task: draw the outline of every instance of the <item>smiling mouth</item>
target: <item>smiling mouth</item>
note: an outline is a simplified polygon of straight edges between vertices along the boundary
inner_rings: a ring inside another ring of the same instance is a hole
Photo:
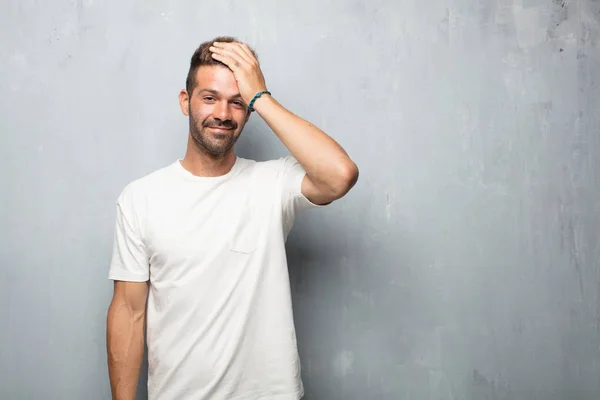
[[[233,130],[232,128],[218,127],[210,127],[208,128],[220,131],[229,131]]]

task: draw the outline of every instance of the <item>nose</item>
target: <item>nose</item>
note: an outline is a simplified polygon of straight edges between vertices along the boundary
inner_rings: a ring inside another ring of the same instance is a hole
[[[230,107],[230,105],[228,101],[218,101],[213,110],[213,116],[216,120],[227,121],[232,119],[232,113]]]

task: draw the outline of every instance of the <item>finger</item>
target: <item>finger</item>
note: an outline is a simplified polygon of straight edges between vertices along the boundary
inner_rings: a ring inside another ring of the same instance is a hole
[[[252,57],[248,57],[248,56],[244,51],[240,43],[230,43],[228,47],[229,48],[241,57],[247,62],[252,65]]]
[[[236,42],[226,43],[219,43],[217,42],[215,47],[222,48],[225,50],[230,51],[240,56],[245,61],[250,64],[252,64],[252,57],[248,57],[247,53],[245,52],[240,44]]]
[[[246,66],[249,64],[245,59],[236,52],[231,49],[227,48],[222,48],[212,46],[214,47],[210,47],[210,50],[214,53],[212,54],[217,54],[228,58],[232,60],[236,63],[238,67],[243,65]]]
[[[239,70],[240,66],[239,62],[228,56],[221,54],[213,52],[212,55],[213,58],[223,63],[233,71]]]
[[[239,52],[239,53],[243,55],[247,62],[251,64],[258,64],[258,62],[256,58],[252,53],[246,44],[236,43],[236,48]]]
[[[253,54],[248,45],[244,44],[240,44],[241,49],[242,49],[246,54],[254,63],[258,64],[259,62],[255,55]]]

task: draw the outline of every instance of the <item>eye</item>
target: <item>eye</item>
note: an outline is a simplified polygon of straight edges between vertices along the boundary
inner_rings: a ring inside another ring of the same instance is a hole
[[[204,99],[206,101],[214,101],[214,97],[210,96],[205,96]]]
[[[234,104],[239,107],[245,107],[245,104],[243,102],[239,101],[234,101]]]

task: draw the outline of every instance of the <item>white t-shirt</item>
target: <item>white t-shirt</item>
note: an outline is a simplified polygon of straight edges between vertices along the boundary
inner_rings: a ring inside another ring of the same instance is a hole
[[[262,162],[237,157],[234,166],[227,174],[217,177],[197,177],[183,168],[179,160],[127,185],[117,200],[116,236],[108,279],[150,283],[147,310],[147,338],[149,365],[148,390],[149,400],[267,400],[298,400],[303,394],[293,317],[285,247],[285,241],[299,210],[322,207],[312,203],[301,193],[301,183],[306,172],[293,156]]]

